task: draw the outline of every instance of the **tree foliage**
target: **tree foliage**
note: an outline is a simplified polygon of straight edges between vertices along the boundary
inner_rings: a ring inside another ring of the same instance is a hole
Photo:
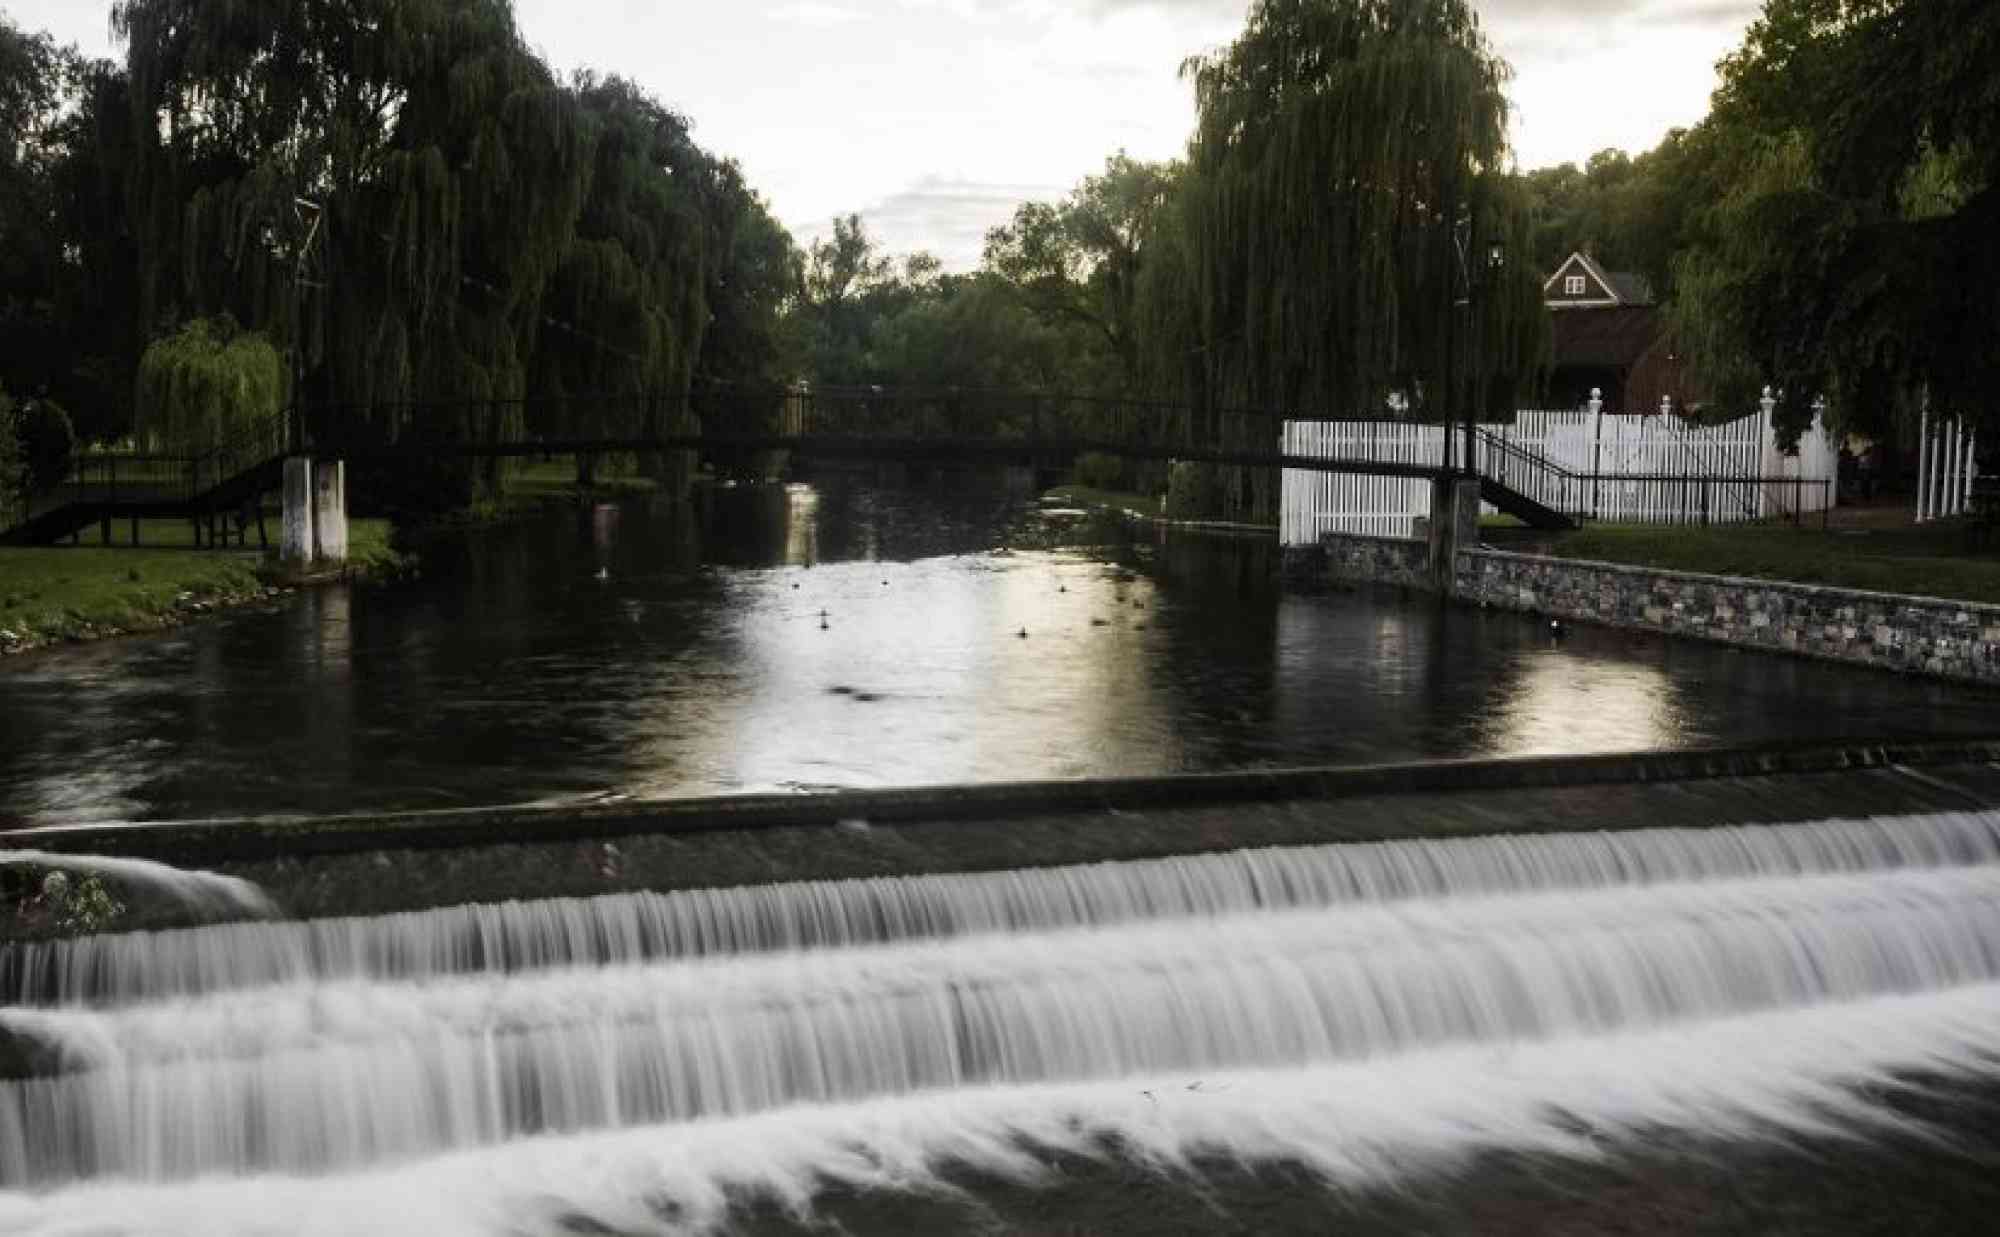
[[[196,319],[147,347],[138,371],[136,438],[146,449],[175,453],[197,453],[227,443],[281,414],[286,383],[282,357],[260,333],[242,330],[227,315],[219,319]]]
[[[1155,225],[1179,175],[1179,165],[1138,162],[1121,151],[1107,160],[1103,173],[1086,178],[1059,203],[1030,202],[1018,208],[1009,223],[988,231],[985,247],[985,268],[998,275],[1039,320],[1052,327],[1079,325],[1098,338],[1117,363],[1117,375],[1128,390],[1138,388],[1140,377],[1137,302],[1141,271],[1149,253]]]
[[[16,404],[4,386],[0,384],[0,529],[16,522],[25,514],[26,476],[16,414]]]
[[[1151,360],[1158,379],[1202,409],[1234,404],[1352,414],[1381,408],[1391,390],[1403,390],[1429,416],[1462,407],[1479,383],[1502,393],[1539,366],[1547,343],[1538,280],[1520,259],[1497,270],[1458,254],[1461,218],[1468,255],[1484,255],[1495,242],[1518,256],[1529,252],[1525,206],[1500,170],[1507,148],[1506,67],[1492,52],[1464,0],[1260,0],[1236,43],[1184,67],[1195,89],[1198,119],[1174,220],[1181,255],[1149,264]],[[1471,313],[1460,316],[1469,283]]]
[[[1615,148],[1597,152],[1580,169],[1573,162],[1537,169],[1519,176],[1532,212],[1532,268],[1546,276],[1573,252],[1585,252],[1606,269],[1640,273],[1661,301],[1673,298],[1676,256],[1691,240],[1697,215],[1717,193],[1715,144],[1707,128],[1671,130],[1654,149],[1633,156]]]
[[[79,411],[79,428],[90,437],[109,436],[128,425],[134,326],[130,258],[121,176],[116,166],[125,146],[106,138],[107,127],[122,135],[129,126],[114,65],[89,61],[43,34],[27,34],[0,13],[0,132],[11,136],[0,144],[0,374],[18,390],[41,391]]]
[[[562,82],[522,41],[509,0],[309,0],[283,5],[214,4],[211,0],[122,0],[112,18],[128,45],[131,132],[138,148],[127,187],[144,253],[138,287],[143,321],[175,323],[227,314],[264,332],[294,363],[319,436],[508,440],[526,434],[668,433],[685,414],[693,373],[772,368],[778,302],[788,289],[789,243],[735,167],[694,144],[686,122],[627,79],[585,72]],[[728,346],[703,366],[711,323],[727,316]]]
[[[1982,0],[1769,0],[1740,50],[1725,61],[1706,137],[1726,154],[1724,191],[1704,214],[1695,241],[1679,259],[1675,320],[1707,370],[1729,377],[1739,399],[1762,380],[1781,388],[1781,426],[1794,433],[1810,422],[1814,397],[1824,396],[1843,424],[1880,433],[1921,400],[1993,425],[1990,394],[2000,376],[2000,10]]]
[[[76,438],[71,419],[62,405],[45,396],[20,401],[13,412],[26,491],[30,494],[46,492],[61,484],[70,474],[75,464]]]

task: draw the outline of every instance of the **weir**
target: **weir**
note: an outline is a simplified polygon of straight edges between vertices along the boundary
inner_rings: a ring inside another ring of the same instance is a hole
[[[1880,1102],[1915,1073],[1983,1083],[2000,1065],[1987,1038],[2000,1012],[2000,811],[1978,810],[1701,829],[1668,828],[1277,847],[1124,862],[533,901],[306,921],[248,922],[0,948],[0,1044],[29,1065],[0,1085],[0,1228],[233,1232],[268,1222],[274,1196],[323,1212],[383,1195],[438,1199],[438,1231],[476,1232],[532,1203],[605,1225],[636,1210],[697,1230],[759,1190],[802,1205],[831,1180],[902,1191],[958,1164],[1018,1174],[1051,1149],[1169,1163],[1206,1153],[1294,1162],[1333,1182],[1394,1180],[1477,1148],[1580,1156],[1643,1127],[1751,1139],[1894,1130],[1904,1121]]]

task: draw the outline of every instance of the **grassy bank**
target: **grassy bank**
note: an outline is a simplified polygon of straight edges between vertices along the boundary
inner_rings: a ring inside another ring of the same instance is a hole
[[[199,614],[276,595],[280,582],[260,549],[199,550],[192,548],[192,531],[183,520],[141,521],[141,549],[123,545],[130,525],[116,523],[112,548],[97,544],[94,529],[83,545],[27,548],[0,547],[0,652],[19,651],[51,643],[168,628]],[[405,562],[393,547],[387,521],[357,520],[350,523],[350,568],[363,574],[399,571]]]
[[[606,468],[598,473],[590,487],[578,484],[575,463],[569,456],[526,462],[504,477],[499,496],[477,499],[463,509],[422,519],[425,528],[440,530],[476,526],[532,517],[551,507],[655,494],[659,485],[651,479],[630,472]]]
[[[1973,553],[1963,526],[1950,522],[1897,528],[1831,529],[1754,526],[1695,528],[1667,526],[1599,525],[1561,534],[1529,534],[1516,538],[1488,535],[1496,547],[1643,566],[2000,604],[2000,555],[1990,548]]]

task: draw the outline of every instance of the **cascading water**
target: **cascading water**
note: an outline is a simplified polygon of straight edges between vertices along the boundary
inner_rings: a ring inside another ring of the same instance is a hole
[[[2000,1022],[2000,812],[1737,828],[1524,836],[1296,848],[1077,867],[467,907],[368,919],[226,925],[0,949],[0,1038],[31,1064],[0,1085],[0,1232],[231,1232],[303,1209],[317,1231],[522,1232],[522,1211],[549,1204],[611,1232],[704,1226],[724,1215],[732,1189],[770,1192],[801,1206],[825,1181],[908,1188],[951,1161],[1025,1172],[1034,1146],[1100,1154],[1106,1137],[1159,1164],[1206,1152],[1297,1161],[1335,1180],[1368,1180],[1479,1147],[1588,1154],[1602,1137],[1662,1125],[1725,1136],[1858,1128],[1895,1121],[1867,1087],[1906,1072],[1982,1074],[1995,1069]]]

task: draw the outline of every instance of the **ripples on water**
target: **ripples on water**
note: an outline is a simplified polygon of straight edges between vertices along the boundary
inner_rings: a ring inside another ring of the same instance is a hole
[[[1902,1121],[1878,1104],[1898,1074],[1983,1078],[1999,1066],[1990,1037],[2000,1013],[2000,812],[1706,830],[1661,830],[1306,847],[1067,868],[463,907],[377,918],[220,926],[5,949],[0,1030],[36,1064],[35,1076],[0,1083],[0,1231],[221,1233],[265,1231],[274,1215],[311,1215],[313,1231],[454,1233],[653,1230],[719,1224],[745,1189],[804,1204],[829,1183],[905,1191],[954,1163],[1025,1174],[1052,1148],[1101,1156],[1108,1137],[1141,1162],[1170,1167],[1206,1153],[1297,1162],[1339,1184],[1394,1183],[1486,1148],[1593,1157],[1640,1129],[1742,1139],[1881,1132]]]
[[[969,478],[895,490],[848,483],[710,492],[696,512],[608,507],[482,533],[431,551],[425,580],[388,587],[314,591],[274,613],[235,615],[164,637],[64,650],[0,664],[0,811],[46,821],[437,807],[611,793],[680,795],[1755,742],[1777,738],[1934,735],[1990,729],[1993,694],[1818,663],[1579,629],[1561,643],[1521,616],[1449,610],[1392,594],[1287,595],[1276,586],[1274,546],[1227,538],[1140,539],[1113,552],[992,551],[1022,519],[1026,496]]]

